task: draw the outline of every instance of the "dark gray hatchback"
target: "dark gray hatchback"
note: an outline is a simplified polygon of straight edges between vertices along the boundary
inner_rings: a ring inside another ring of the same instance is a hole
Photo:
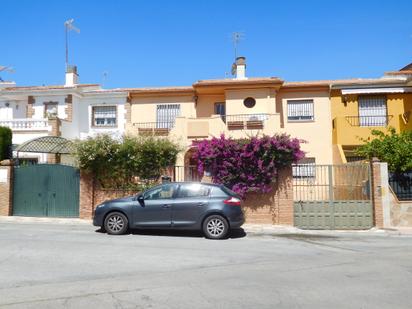
[[[238,195],[224,186],[202,183],[190,182],[192,183],[168,183],[156,186],[136,196],[123,198],[107,201],[97,206],[94,216],[93,224],[100,227],[108,233],[117,235],[126,233],[129,228],[146,229],[175,229],[202,230],[207,238],[216,239],[226,238],[231,229],[240,228],[244,221],[244,216],[241,206],[241,200]]]

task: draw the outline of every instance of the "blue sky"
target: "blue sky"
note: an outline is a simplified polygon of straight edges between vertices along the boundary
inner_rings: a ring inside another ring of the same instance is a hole
[[[70,33],[71,64],[77,64],[82,83],[103,83],[103,72],[108,72],[104,87],[128,87],[190,85],[198,79],[224,78],[230,67],[234,57],[233,46],[229,36],[235,31],[242,31],[245,35],[239,46],[239,54],[247,57],[247,76],[277,76],[289,81],[345,78],[354,77],[380,77],[384,71],[396,70],[412,61],[412,1],[239,1],[220,1],[216,0],[200,1],[122,1],[76,1],[15,1],[2,1],[0,8],[0,65],[14,66],[15,74],[2,73],[3,79],[14,80],[20,85],[62,84],[64,80],[64,21],[72,17],[82,33]]]

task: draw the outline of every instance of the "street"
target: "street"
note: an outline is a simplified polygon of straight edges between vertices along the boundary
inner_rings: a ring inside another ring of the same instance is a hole
[[[336,233],[299,235],[295,234],[264,235],[237,233],[230,239],[219,241],[208,240],[196,233],[154,231],[145,233],[134,231],[126,236],[110,236],[100,232],[93,226],[84,224],[2,223],[0,225],[0,308],[246,308],[412,308],[412,236],[376,235],[365,233]]]

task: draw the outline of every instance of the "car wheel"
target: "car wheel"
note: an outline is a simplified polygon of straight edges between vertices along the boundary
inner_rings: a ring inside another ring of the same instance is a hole
[[[125,234],[128,229],[128,221],[127,217],[123,214],[119,212],[113,212],[108,215],[107,216],[104,223],[104,231],[105,229],[108,234],[117,235]]]
[[[211,215],[204,220],[203,225],[203,231],[206,237],[210,239],[220,239],[225,238],[228,233],[229,229],[229,225],[227,221],[223,216],[217,215]]]

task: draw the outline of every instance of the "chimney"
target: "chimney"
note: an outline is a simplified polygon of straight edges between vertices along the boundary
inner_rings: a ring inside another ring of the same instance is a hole
[[[246,58],[241,56],[239,57],[237,57],[235,63],[233,63],[232,68],[232,74],[235,75],[235,79],[237,79],[242,80],[247,79],[245,72],[246,74]]]
[[[78,77],[77,70],[77,66],[73,66],[69,65],[70,66],[67,66],[65,78],[65,86],[67,87],[71,87],[77,84],[78,84]]]

